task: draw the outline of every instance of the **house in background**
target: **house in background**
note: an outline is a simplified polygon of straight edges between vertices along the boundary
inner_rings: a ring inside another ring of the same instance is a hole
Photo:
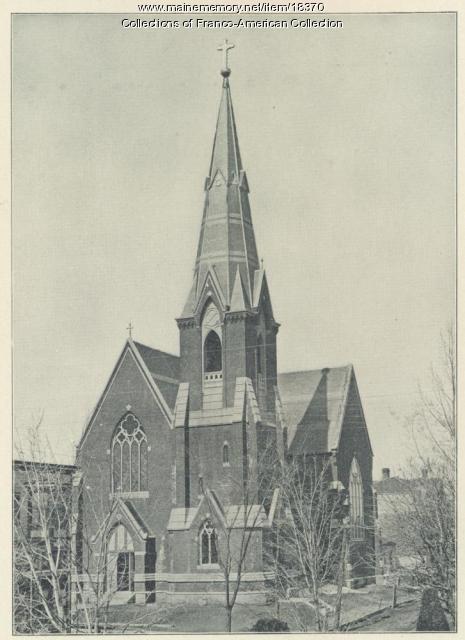
[[[397,476],[391,476],[390,468],[382,468],[382,479],[373,483],[376,505],[377,517],[376,521],[377,541],[377,559],[379,566],[379,577],[388,579],[394,574],[410,574],[418,564],[419,558],[414,556],[410,545],[403,534],[403,524],[400,519],[403,514],[408,515],[410,509],[414,507],[416,493],[426,491],[428,482],[432,481],[425,468],[421,478],[404,478]]]
[[[13,467],[13,622],[15,631],[19,633],[57,632],[51,621],[55,619],[70,616],[71,594],[70,584],[71,580],[72,490],[76,466],[32,461],[14,460]],[[59,606],[55,596],[59,593]]]

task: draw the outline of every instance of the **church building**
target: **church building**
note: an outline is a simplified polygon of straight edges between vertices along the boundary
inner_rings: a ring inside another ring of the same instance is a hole
[[[352,537],[348,571],[353,584],[373,578],[374,565],[357,561],[373,547],[372,452],[353,366],[278,373],[277,348],[279,324],[275,318],[267,276],[258,255],[249,201],[249,185],[240,152],[230,86],[230,70],[226,61],[221,73],[221,95],[210,164],[204,185],[205,199],[192,285],[176,320],[179,331],[179,356],[136,341],[129,335],[78,444],[74,484],[80,531],[77,537],[80,553],[105,566],[107,589],[113,589],[112,604],[152,602],[172,598],[224,597],[224,578],[220,564],[219,534],[216,523],[220,518],[229,531],[249,529],[250,539],[242,577],[241,592],[261,598],[273,572],[267,560],[266,545],[273,527],[279,500],[279,488],[268,481],[264,452],[277,464],[284,464],[289,455],[327,455],[331,461],[332,483],[346,489],[349,494]],[[85,574],[73,576],[85,583]]]

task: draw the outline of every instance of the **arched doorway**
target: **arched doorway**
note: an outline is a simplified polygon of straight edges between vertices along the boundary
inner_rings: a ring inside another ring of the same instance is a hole
[[[125,526],[121,524],[117,524],[111,532],[108,543],[107,562],[107,591],[111,594],[119,592],[134,592],[134,549],[132,539],[128,531]]]

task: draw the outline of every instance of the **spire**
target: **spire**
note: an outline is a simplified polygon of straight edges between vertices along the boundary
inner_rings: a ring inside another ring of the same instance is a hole
[[[225,54],[224,65],[221,71],[223,79],[221,96],[209,172],[205,182],[205,201],[194,274],[194,282],[182,315],[184,317],[192,316],[196,313],[209,273],[214,278],[220,288],[226,307],[230,307],[233,288],[238,274],[244,290],[244,304],[248,309],[252,304],[255,271],[260,268],[250,210],[248,195],[249,190],[246,175],[243,169],[231,96],[229,78],[231,71],[228,65],[228,51],[234,46],[226,41],[219,49]]]

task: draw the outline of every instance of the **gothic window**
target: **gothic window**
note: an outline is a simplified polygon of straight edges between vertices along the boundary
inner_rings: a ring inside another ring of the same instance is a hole
[[[117,524],[110,533],[108,544],[107,579],[107,590],[113,593],[117,591],[134,591],[134,552],[133,543],[130,535],[126,528],[121,524]]]
[[[228,466],[230,465],[229,454],[229,446],[227,442],[225,442],[223,446],[222,454],[222,458],[223,466]]]
[[[349,484],[350,510],[351,534],[352,539],[359,540],[364,538],[364,516],[363,493],[363,484],[359,464],[354,456],[351,466]]]
[[[139,421],[132,413],[128,413],[118,425],[115,432],[112,443],[112,492],[137,492],[147,490],[147,439],[144,431]]]
[[[206,337],[204,344],[204,369],[205,373],[221,371],[222,369],[222,350],[221,341],[215,330],[211,330]]]
[[[210,521],[208,520],[204,522],[204,523],[200,531],[200,561],[201,565],[209,565],[218,563],[217,538],[216,532]]]

